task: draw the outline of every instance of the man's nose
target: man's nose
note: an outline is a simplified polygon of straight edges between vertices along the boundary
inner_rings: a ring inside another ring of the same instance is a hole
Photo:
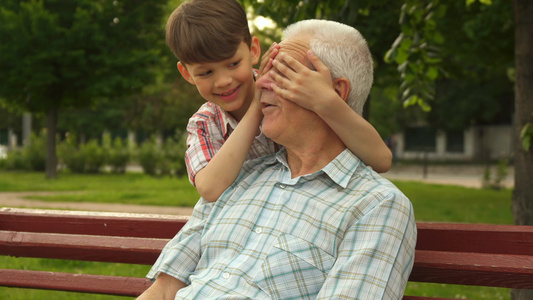
[[[256,82],[257,87],[266,89],[271,90],[271,84],[274,82],[269,73],[268,71],[267,73],[258,78]]]

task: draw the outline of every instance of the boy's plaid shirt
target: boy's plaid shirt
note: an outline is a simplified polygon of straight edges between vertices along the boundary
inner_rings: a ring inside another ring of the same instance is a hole
[[[198,171],[205,167],[219,150],[230,135],[238,123],[230,114],[211,102],[207,102],[190,118],[187,127],[188,134],[187,143],[187,149],[185,155],[185,161],[190,182],[194,185],[195,177]],[[273,141],[266,137],[261,133],[254,141],[247,157],[248,160],[269,155],[275,153],[279,148]]]

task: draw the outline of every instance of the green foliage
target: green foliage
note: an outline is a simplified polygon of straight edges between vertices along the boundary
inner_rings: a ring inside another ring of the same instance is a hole
[[[501,158],[498,162],[496,169],[496,173],[494,178],[492,178],[492,172],[490,164],[485,167],[482,179],[482,187],[486,189],[490,189],[499,190],[505,188],[503,182],[506,178],[508,174],[508,167],[509,163],[507,158]]]
[[[440,128],[447,129],[463,128],[479,121],[493,120],[499,110],[510,115],[507,103],[499,99],[512,92],[512,83],[505,77],[513,63],[513,49],[512,4],[505,0],[483,1],[452,2],[413,0],[406,0],[403,6],[400,21],[402,31],[385,57],[385,61],[397,63],[401,78],[400,95],[405,106],[418,105],[428,111],[432,108],[438,112],[430,114],[428,119]],[[445,80],[446,87],[436,93],[435,84]],[[452,109],[451,113],[438,107],[434,100]],[[449,126],[450,117],[455,119],[455,125]],[[472,88],[462,90],[461,85]],[[490,92],[482,92],[488,87]],[[488,113],[482,110],[488,107]],[[449,95],[442,96],[442,92]]]
[[[97,140],[91,139],[87,143],[78,145],[76,135],[72,134],[66,137],[68,138],[58,146],[59,157],[69,170],[74,173],[99,173],[106,162],[106,153],[103,147],[100,146]]]
[[[29,138],[29,144],[24,146],[22,151],[29,168],[29,170],[36,171],[44,171],[46,163],[46,142],[45,138],[46,134],[43,130],[39,135],[32,133]]]
[[[29,164],[21,150],[13,150],[9,152],[8,153],[7,158],[3,160],[2,164],[2,168],[6,170],[29,170]]]
[[[111,141],[111,134],[105,134],[103,140],[103,144],[104,150],[106,154],[106,162],[110,167],[112,173],[124,174],[126,170],[127,164],[131,161],[132,157],[132,152],[126,144],[125,146],[122,139],[118,137]]]
[[[85,160],[82,154],[79,150],[77,146],[77,137],[73,134],[69,134],[63,142],[58,145],[58,151],[59,157],[62,162],[71,172],[76,173],[85,173]]]
[[[162,155],[159,147],[156,142],[155,138],[151,138],[151,139],[144,142],[140,147],[138,151],[137,157],[140,164],[145,174],[152,175],[152,176],[157,175],[157,168],[161,163],[162,159]]]
[[[179,176],[179,177],[187,175],[185,163],[184,159],[186,148],[186,134],[182,134],[181,137],[176,140],[175,138],[168,138],[163,146],[163,159],[160,168],[164,174],[171,175]],[[162,170],[165,169],[165,172]]]
[[[132,0],[124,1],[63,0],[35,1],[5,0],[0,2],[0,68],[0,96],[7,105],[20,111],[45,112],[52,118],[61,109],[73,107],[86,107],[118,97],[122,97],[137,92],[155,79],[153,66],[161,59],[160,51],[163,43],[161,37],[161,21],[165,0],[153,1]],[[55,137],[55,126],[50,126],[48,133]],[[49,174],[52,178],[55,173],[55,166],[50,166]],[[49,158],[55,161],[55,153],[49,152]]]
[[[47,1],[21,1],[7,0],[2,2],[0,13],[0,23],[5,25],[0,28],[0,67],[3,71],[0,75],[0,95],[12,105],[35,111],[45,111],[54,107],[87,106],[98,97],[116,95],[134,91],[150,81],[151,73],[147,66],[157,60],[157,53],[145,45],[154,45],[160,40],[158,34],[164,1],[155,2],[135,1],[95,1],[83,0],[67,1],[63,0]]]
[[[180,135],[178,139],[169,138],[163,143],[159,144],[153,136],[150,140],[144,142],[138,151],[138,159],[139,163],[143,169],[144,173],[154,176],[157,175],[163,176],[167,175],[182,176],[186,174],[186,168],[184,162],[184,154],[186,149],[185,142],[186,135]]]
[[[522,146],[525,151],[529,151],[533,149],[533,123],[531,122],[525,124],[523,128],[521,129],[520,136],[522,142]]]
[[[92,173],[99,173],[104,165],[106,161],[106,154],[103,148],[99,144],[97,140],[92,139],[85,144],[80,145],[80,149],[79,150],[81,154],[85,161],[85,172]]]
[[[46,159],[45,144],[45,132],[42,132],[38,135],[32,133],[29,139],[29,144],[24,145],[21,149],[16,149],[8,152],[7,159],[1,160],[0,168],[7,170],[41,171],[45,170]]]

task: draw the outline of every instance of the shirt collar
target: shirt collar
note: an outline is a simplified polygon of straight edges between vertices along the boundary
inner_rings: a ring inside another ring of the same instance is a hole
[[[316,177],[318,174],[325,173],[333,181],[342,188],[346,188],[350,180],[355,174],[357,169],[361,163],[360,159],[355,156],[349,149],[345,149],[334,159],[321,170],[318,171],[313,174],[305,175],[302,177],[309,177],[309,179]],[[277,162],[283,165],[288,171],[289,169],[285,148],[284,147],[279,151],[277,152],[275,156],[272,156],[265,161],[266,164],[273,164]]]
[[[228,138],[229,134],[235,129],[238,123],[229,113],[221,108],[217,105],[213,104],[217,110],[217,114],[220,116],[221,120],[220,120],[223,125],[221,127],[223,131],[222,133],[224,138]]]
[[[330,178],[340,186],[346,188],[350,180],[355,174],[357,169],[361,163],[360,159],[355,156],[349,149],[345,149],[345,150],[338,155],[338,156],[322,169],[323,172],[327,174]]]

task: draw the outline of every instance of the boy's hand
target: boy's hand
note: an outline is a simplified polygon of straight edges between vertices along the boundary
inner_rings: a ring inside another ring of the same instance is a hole
[[[315,54],[308,50],[308,59],[316,70],[315,71],[304,65],[292,57],[281,52],[273,62],[273,66],[279,73],[272,70],[270,72],[271,77],[275,80],[275,84],[272,84],[273,91],[279,96],[295,103],[320,115],[321,109],[327,109],[329,102],[340,98],[333,88],[331,75],[329,70]]]
[[[259,77],[260,77],[267,73],[272,67],[272,62],[273,60],[277,55],[279,51],[280,47],[276,42],[274,42],[263,56],[261,62],[259,72]]]

